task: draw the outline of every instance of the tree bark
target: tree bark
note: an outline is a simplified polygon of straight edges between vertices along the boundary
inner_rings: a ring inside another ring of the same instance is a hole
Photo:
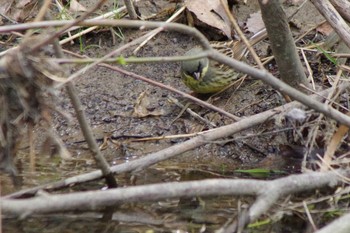
[[[259,0],[259,4],[262,12],[262,17],[266,27],[269,39],[271,43],[271,48],[277,64],[280,73],[280,77],[284,82],[297,89],[304,92],[306,91],[299,85],[302,84],[308,86],[306,75],[305,75],[303,66],[297,53],[296,48],[288,23],[287,18],[278,0]]]

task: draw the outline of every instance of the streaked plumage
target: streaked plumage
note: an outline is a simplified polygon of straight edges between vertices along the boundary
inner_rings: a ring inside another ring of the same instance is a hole
[[[211,60],[207,58],[202,58],[193,60],[183,61],[181,65],[181,78],[185,85],[197,93],[204,94],[219,92],[225,88],[230,84],[239,78],[241,75],[240,73],[227,66]],[[241,60],[245,53],[246,53],[247,49],[242,41],[228,41],[226,42],[211,42],[212,47],[222,53],[229,57],[239,60]],[[266,37],[266,33],[262,34],[258,34],[250,39],[250,44],[253,45],[260,41]],[[195,47],[187,52],[185,55],[188,56],[194,55],[199,53],[202,49],[198,47]]]

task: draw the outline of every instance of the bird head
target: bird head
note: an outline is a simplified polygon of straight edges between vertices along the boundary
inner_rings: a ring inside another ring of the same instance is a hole
[[[181,62],[181,71],[183,75],[189,76],[193,78],[198,81],[202,80],[206,73],[207,73],[209,66],[209,59],[207,58],[201,58],[199,59],[189,60]],[[194,48],[190,50],[184,55],[188,56],[192,56],[197,54],[202,51],[200,48]]]

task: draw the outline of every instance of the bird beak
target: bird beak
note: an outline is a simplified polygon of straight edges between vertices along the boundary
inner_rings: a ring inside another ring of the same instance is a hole
[[[195,79],[198,80],[200,80],[200,77],[201,73],[199,72],[194,72],[193,74]]]

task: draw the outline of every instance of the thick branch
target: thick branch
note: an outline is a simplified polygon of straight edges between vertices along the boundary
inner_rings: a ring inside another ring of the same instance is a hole
[[[339,36],[350,49],[350,29],[349,27],[340,15],[333,6],[328,0],[311,0],[311,1],[322,15],[326,18],[327,21],[337,33]]]
[[[287,18],[281,6],[280,0],[267,0],[269,1],[260,0],[259,2],[262,14],[262,16],[268,35],[270,41],[273,54],[277,63],[280,75],[280,79],[291,86],[301,91],[306,91],[300,85],[308,86],[306,75],[305,75],[303,66],[297,53],[296,47],[289,27]]]
[[[335,8],[343,18],[350,22],[350,2],[347,0],[330,0],[330,1]]]
[[[348,233],[350,228],[350,213],[347,213],[332,222],[323,228],[315,232],[316,233]]]
[[[250,195],[257,196],[259,200],[251,208],[249,212],[249,219],[252,221],[256,220],[262,213],[269,209],[277,198],[287,195],[328,186],[333,187],[343,182],[340,175],[350,177],[350,170],[338,170],[337,173],[333,171],[321,173],[317,172],[290,176],[270,181],[238,179],[212,179],[199,181],[179,182],[160,184],[144,185],[140,186],[106,190],[107,191],[94,191],[70,193],[71,194],[44,195],[26,199],[0,199],[3,214],[12,214],[23,217],[27,215],[67,211],[84,210],[94,210],[113,205],[130,202],[156,201],[168,198],[221,195]],[[277,194],[270,200],[270,196],[264,194],[272,192]],[[262,207],[256,206],[261,205]]]

